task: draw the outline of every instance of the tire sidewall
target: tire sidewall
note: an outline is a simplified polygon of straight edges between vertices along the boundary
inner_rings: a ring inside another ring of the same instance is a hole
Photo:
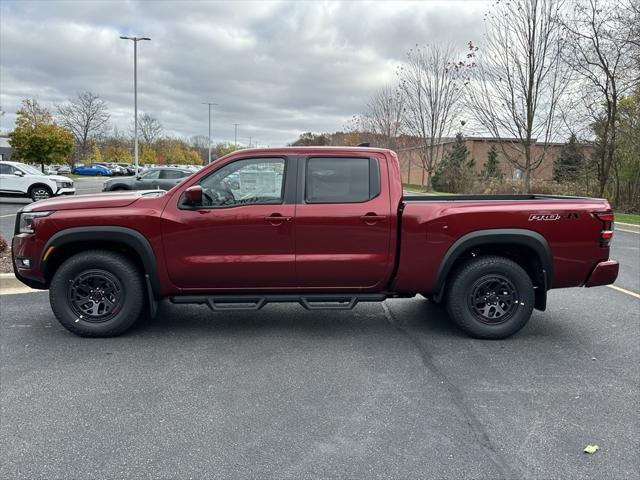
[[[47,199],[52,197],[52,193],[47,187],[41,186],[37,186],[35,187],[34,187],[30,190],[29,195],[32,200],[32,201],[37,202],[37,201]],[[42,190],[46,192],[48,196],[46,198],[42,199],[38,199],[34,198],[35,192],[41,190]]]
[[[63,326],[74,333],[84,336],[90,336],[94,337],[118,335],[130,327],[136,321],[140,314],[143,301],[142,300],[141,281],[139,277],[127,262],[123,262],[119,255],[103,254],[86,255],[82,254],[71,258],[62,265],[55,274],[50,287],[50,302],[56,316]],[[84,271],[97,269],[104,270],[117,278],[122,287],[122,301],[121,310],[112,318],[104,322],[98,323],[89,322],[78,317],[69,304],[68,291],[71,281]]]
[[[489,262],[485,259],[480,259],[465,266],[458,271],[458,276],[448,294],[447,305],[450,316],[466,331],[477,338],[498,339],[505,338],[517,332],[525,326],[531,316],[534,305],[534,292],[531,280],[522,267],[507,259],[492,257],[493,262]],[[471,290],[475,282],[482,277],[493,274],[503,276],[512,282],[517,292],[517,309],[508,320],[495,325],[483,323],[470,308],[468,298],[471,294]]]

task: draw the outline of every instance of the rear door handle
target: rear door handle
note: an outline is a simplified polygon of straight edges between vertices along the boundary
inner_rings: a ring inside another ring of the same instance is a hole
[[[367,214],[360,217],[360,219],[364,222],[369,225],[374,225],[378,222],[382,221],[386,219],[386,216],[379,215],[373,214]]]

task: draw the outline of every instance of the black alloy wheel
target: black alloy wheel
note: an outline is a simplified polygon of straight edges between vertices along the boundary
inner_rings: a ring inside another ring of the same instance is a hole
[[[97,323],[105,322],[111,319],[121,310],[125,297],[125,293],[119,280],[114,275],[104,270],[96,269],[83,272],[70,281],[68,292],[68,298],[72,311],[80,318],[88,322]]]

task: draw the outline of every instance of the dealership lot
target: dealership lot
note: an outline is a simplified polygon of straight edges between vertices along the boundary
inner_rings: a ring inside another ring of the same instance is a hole
[[[270,305],[260,312],[212,313],[205,307],[162,304],[157,319],[140,323],[126,336],[110,339],[83,339],[66,332],[52,316],[46,293],[0,296],[1,478],[70,478],[117,478],[146,477],[175,478],[307,478],[314,477],[421,478],[637,478],[640,473],[640,299],[609,287],[550,291],[548,311],[535,313],[527,328],[506,341],[470,340],[448,322],[442,309],[422,299],[390,300],[382,304],[361,304],[352,312],[309,312],[292,305]],[[612,254],[623,265],[616,285],[631,292],[640,292],[640,234],[616,232]],[[588,443],[600,445],[601,450],[592,456],[581,452]],[[0,216],[15,212],[20,205],[2,205]],[[80,180],[85,189],[100,189],[94,180]]]

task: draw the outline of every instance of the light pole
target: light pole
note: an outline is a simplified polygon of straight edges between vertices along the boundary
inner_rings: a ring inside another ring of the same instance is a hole
[[[238,123],[234,123],[235,130],[234,139],[234,144],[237,148],[237,129],[239,124]]]
[[[134,41],[134,152],[135,168],[136,176],[139,172],[138,141],[138,129],[137,124],[138,124],[137,101],[137,43],[140,41],[150,41],[151,39],[147,37],[138,37],[120,36],[120,39],[129,40]]]
[[[211,162],[211,105],[215,106],[219,105],[217,103],[209,102],[202,102],[202,104],[204,104],[208,105],[208,164],[212,163]]]

